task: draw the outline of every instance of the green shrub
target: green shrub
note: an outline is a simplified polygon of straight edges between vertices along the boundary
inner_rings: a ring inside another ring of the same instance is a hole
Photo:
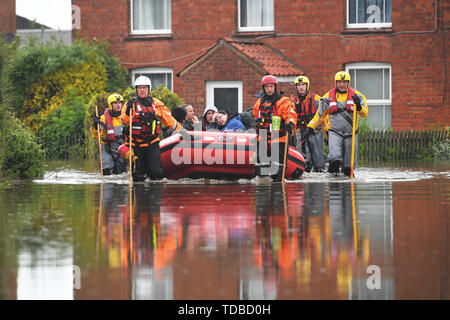
[[[162,101],[165,105],[167,107],[171,110],[175,107],[180,105],[184,103],[183,99],[179,97],[178,96],[178,95],[172,92],[168,89],[162,84],[160,84],[156,89],[151,91],[151,96],[156,98]]]
[[[7,111],[3,111],[3,119],[0,124],[0,132],[3,137],[2,141],[3,159],[0,169],[0,177],[5,178],[32,178],[42,176],[44,172],[43,161],[44,152],[43,151],[36,141],[36,137],[27,129],[22,124],[19,120],[14,117]]]
[[[432,150],[432,152],[434,159],[441,160],[450,160],[450,140],[447,139],[441,142],[433,141]]]
[[[45,156],[49,159],[58,159],[79,158],[84,156],[84,146],[85,134],[83,130],[86,111],[86,107],[82,97],[78,96],[75,90],[71,90],[63,106],[57,108],[52,111],[48,118],[45,119],[43,127],[39,132],[39,140],[42,144],[45,151]]]

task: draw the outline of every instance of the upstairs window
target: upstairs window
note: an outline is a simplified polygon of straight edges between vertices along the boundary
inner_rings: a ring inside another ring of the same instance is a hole
[[[162,84],[168,89],[172,92],[173,84],[173,73],[172,69],[168,68],[158,67],[153,67],[149,68],[141,68],[132,70],[132,84],[134,87],[134,82],[138,76],[147,76],[151,81],[152,86],[152,90],[156,90],[159,85]]]
[[[381,28],[392,27],[392,0],[347,0],[347,28]]]
[[[131,24],[132,26],[131,30],[133,34],[171,34],[171,0],[131,0]]]
[[[239,0],[238,14],[239,24],[238,31],[245,32],[270,31],[274,31],[274,0]]]

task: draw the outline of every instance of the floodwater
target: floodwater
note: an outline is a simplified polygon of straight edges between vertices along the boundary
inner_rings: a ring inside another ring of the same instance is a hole
[[[0,191],[0,299],[422,299],[449,299],[449,228],[450,176],[449,165],[431,166],[362,167],[357,169],[355,180],[319,173],[305,174],[300,180],[287,183],[283,186],[261,179],[230,182],[202,180],[165,181],[154,183],[135,184],[130,195],[127,174],[101,179],[94,162],[70,163],[51,163],[43,179],[15,184]]]

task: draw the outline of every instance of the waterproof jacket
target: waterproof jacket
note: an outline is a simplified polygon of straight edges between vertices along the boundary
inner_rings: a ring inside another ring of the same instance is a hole
[[[111,116],[111,121],[113,128],[114,132],[115,140],[123,140],[123,135],[122,124],[121,115],[117,115],[119,116]],[[105,126],[99,125],[100,129],[101,144],[105,144],[112,142],[107,138],[106,131],[106,127],[107,122],[105,117],[105,113],[100,117],[100,121],[104,123],[106,125]],[[97,126],[96,126],[91,130],[91,134],[93,138],[97,139],[98,136],[97,131]],[[122,110],[126,110],[125,106]]]
[[[155,98],[152,98],[153,102],[154,112],[155,115],[164,126],[168,127],[173,130],[180,130],[182,127],[171,114],[171,111],[165,106],[163,102]],[[135,137],[134,133],[133,131],[132,142],[133,146],[145,147],[149,145],[159,141],[159,137],[154,138],[146,140]],[[123,124],[129,127],[130,125],[130,118],[128,113],[124,113],[122,118]],[[133,107],[133,119],[136,112],[138,112],[136,104],[136,99],[132,99]]]
[[[310,92],[308,94],[302,102],[298,96],[295,96],[293,102],[297,115],[297,122],[296,129],[306,130],[308,123],[312,120],[316,113],[319,107],[320,103],[320,96]]]
[[[238,115],[234,117],[230,117],[222,128],[218,128],[223,132],[244,132],[247,130],[242,122],[242,119],[240,115]]]
[[[253,107],[253,115],[259,125],[257,125],[257,129],[262,129],[261,122],[264,118],[264,122],[271,122],[272,115],[278,115],[281,119],[280,133],[280,137],[278,141],[272,141],[275,142],[287,142],[287,136],[285,135],[284,124],[290,122],[295,126],[297,119],[297,115],[293,106],[292,101],[288,98],[284,96],[280,96],[274,101],[267,100],[267,97],[264,95],[263,97],[259,98],[256,102]],[[264,110],[269,110],[270,115],[268,116],[271,118],[266,120],[264,114]],[[278,93],[273,94],[277,95]]]
[[[329,116],[329,130],[341,135],[344,136],[352,135],[353,119],[353,112],[347,111],[347,103],[352,105],[352,97],[348,97],[348,91],[344,93],[340,93],[336,91],[336,107],[340,111],[332,114],[330,111],[330,101],[331,100],[330,93],[335,90],[330,90],[320,99],[320,105],[315,117],[309,122],[308,127],[315,129]],[[362,108],[361,111],[357,111],[360,117],[366,117],[369,111],[368,108],[366,98],[362,93],[357,90],[354,90],[355,94],[361,98],[361,104]],[[359,123],[359,116],[356,123],[356,130],[358,129]]]

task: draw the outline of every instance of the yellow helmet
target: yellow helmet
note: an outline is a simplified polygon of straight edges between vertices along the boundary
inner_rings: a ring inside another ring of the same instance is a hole
[[[336,73],[335,78],[335,84],[337,80],[345,81],[351,81],[350,74],[348,72],[344,71],[340,71]]]
[[[309,90],[310,82],[308,77],[304,76],[299,76],[295,79],[294,83],[295,87],[298,83],[306,83],[307,85],[307,91]]]
[[[113,102],[119,101],[123,103],[124,102],[123,97],[119,94],[111,94],[107,99],[108,106],[110,110],[113,110],[112,105]]]

